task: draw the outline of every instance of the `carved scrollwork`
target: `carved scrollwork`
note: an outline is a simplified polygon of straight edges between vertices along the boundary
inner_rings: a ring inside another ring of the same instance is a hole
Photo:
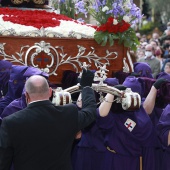
[[[105,65],[110,65],[110,60],[114,60],[118,57],[118,53],[116,52],[111,52],[107,50],[106,51],[106,55],[104,56],[98,56],[95,52],[95,48],[91,47],[89,51],[84,47],[79,45],[77,45],[77,55],[73,56],[64,52],[64,47],[62,46],[53,46],[49,43],[44,42],[46,41],[41,41],[38,43],[36,43],[32,46],[26,45],[21,47],[20,51],[10,56],[5,51],[5,43],[1,44],[0,45],[0,55],[4,57],[5,60],[8,60],[12,62],[19,63],[23,65],[29,65],[40,68],[42,70],[46,71],[50,75],[57,75],[57,71],[60,66],[65,64],[69,64],[70,65],[74,68],[77,73],[80,68],[81,68],[83,64],[82,59],[87,61],[85,62],[90,64],[93,63],[97,69],[98,68],[102,67]]]

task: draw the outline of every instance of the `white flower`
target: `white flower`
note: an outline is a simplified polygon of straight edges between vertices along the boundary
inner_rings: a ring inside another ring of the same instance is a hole
[[[131,4],[130,0],[126,0],[126,2],[124,4],[123,8],[126,10],[128,10],[132,8],[132,4]]]
[[[130,18],[128,16],[124,16],[123,19],[124,21],[129,23],[130,22]]]
[[[41,70],[47,73],[49,73],[50,69],[49,71],[49,68],[45,68]]]
[[[61,34],[63,38],[64,37],[68,37],[70,32],[74,29],[75,32],[79,32],[80,34],[75,36],[75,38],[79,39],[83,38],[81,36],[81,34],[83,34],[89,37],[93,38],[94,36],[95,29],[89,25],[81,24],[82,23],[77,23],[73,21],[70,21],[60,20],[60,26],[53,27],[49,27],[45,28],[45,31],[48,31]],[[7,35],[11,34],[7,31],[4,31],[9,29],[14,29],[16,35],[20,35],[25,33],[35,31],[36,31],[40,30],[32,26],[27,26],[14,23],[13,23],[9,21],[4,21],[3,19],[3,15],[0,15],[0,32],[3,32],[3,35]],[[29,35],[32,37],[35,37],[35,34],[33,33]],[[49,37],[54,37],[53,35],[49,33],[48,36]]]
[[[83,37],[79,34],[75,34],[75,36],[77,39],[81,39]]]
[[[130,4],[131,4],[130,0],[127,0],[124,2],[124,6],[126,6]]]
[[[102,9],[102,12],[108,11],[110,9],[106,6],[105,5]]]
[[[58,9],[54,11],[56,14],[60,14],[60,9]]]
[[[115,18],[113,21],[113,25],[117,25],[118,23],[118,22]]]

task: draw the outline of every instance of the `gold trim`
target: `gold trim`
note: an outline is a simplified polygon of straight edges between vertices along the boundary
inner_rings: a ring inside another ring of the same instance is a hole
[[[105,147],[108,148],[106,149],[113,153],[116,153],[116,151],[112,149],[111,150],[109,146]]]
[[[142,156],[140,156],[140,170],[142,170],[143,169],[142,164]]]

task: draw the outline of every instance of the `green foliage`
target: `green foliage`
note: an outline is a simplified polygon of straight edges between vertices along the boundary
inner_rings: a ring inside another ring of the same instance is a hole
[[[147,35],[152,33],[155,28],[159,28],[161,25],[160,23],[154,22],[148,22],[148,23],[142,26],[139,30],[140,33],[142,34],[146,34]]]
[[[132,50],[136,51],[137,47],[139,44],[138,37],[137,39],[135,31],[131,28],[128,29],[128,30],[122,33],[113,34],[113,33],[106,32],[102,32],[96,31],[94,35],[94,38],[96,42],[102,46],[105,46],[109,41],[110,46],[113,46],[114,45],[114,41],[117,40],[118,40],[119,45],[120,44],[122,44],[126,47],[128,47]]]
[[[71,0],[66,0],[63,2],[59,2],[57,1],[53,3],[55,4],[53,4],[55,9],[58,10],[60,10],[60,14],[62,14],[74,19],[75,19],[75,12],[76,14],[75,7],[75,3]]]

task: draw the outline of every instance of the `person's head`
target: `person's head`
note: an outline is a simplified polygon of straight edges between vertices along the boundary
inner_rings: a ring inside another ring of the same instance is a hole
[[[170,22],[168,22],[167,25],[167,30],[170,30]]]
[[[144,77],[153,78],[152,73],[151,67],[150,67],[148,63],[142,62],[137,62],[133,64],[134,68],[134,72],[140,75],[138,76],[140,77]]]
[[[148,46],[148,43],[146,42],[142,42],[140,45],[140,47],[143,51],[145,48],[147,44]]]
[[[149,44],[150,44],[156,49],[158,46],[159,45],[157,41],[153,40],[151,40]]]
[[[119,84],[119,80],[116,78],[107,78],[104,80],[104,84],[105,83],[109,86],[114,86]]]
[[[165,65],[164,72],[168,73],[169,75],[170,73],[170,62],[167,62]]]
[[[133,76],[128,76],[123,83],[123,85],[127,87],[127,88],[131,88],[132,91],[138,93],[141,97],[142,95],[142,85],[139,80],[139,79]]]
[[[159,34],[155,32],[152,34],[152,39],[154,40],[158,40],[159,36]]]
[[[136,36],[138,39],[139,41],[141,37],[141,34],[138,32],[137,31]]]
[[[27,103],[29,103],[33,101],[42,100],[49,100],[50,97],[52,93],[52,89],[49,86],[47,80],[42,76],[38,75],[34,75],[29,78],[28,78],[26,82],[25,87],[26,93],[25,91],[26,99]]]
[[[48,74],[40,69],[32,66],[29,66],[28,68],[23,75],[24,77],[28,78],[34,75],[40,75],[46,78],[47,80],[49,78],[49,74]]]
[[[12,65],[12,68],[10,73],[10,77],[8,83],[8,91],[6,95],[6,97],[8,96],[13,100],[21,97],[22,93],[25,83],[26,79],[23,75],[28,68],[28,66]]]
[[[167,44],[170,45],[170,38],[166,38],[163,43],[163,45]]]
[[[138,50],[136,55],[138,59],[144,57],[145,55],[144,50],[140,49]]]
[[[155,51],[155,55],[157,56],[161,56],[163,52],[162,53],[162,49],[158,46]]]
[[[140,40],[140,44],[141,43],[147,42],[147,39],[142,37]]]
[[[150,57],[154,54],[154,50],[155,51],[153,46],[150,44],[149,44],[145,46],[145,55],[146,57]]]

